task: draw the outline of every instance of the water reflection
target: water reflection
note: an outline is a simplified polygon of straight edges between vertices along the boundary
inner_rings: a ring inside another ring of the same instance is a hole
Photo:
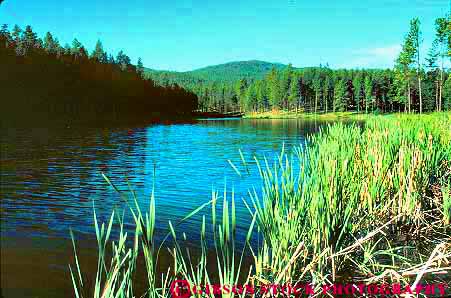
[[[259,188],[259,178],[253,157],[273,159],[284,145],[288,153],[295,145],[305,145],[307,135],[316,132],[325,122],[265,119],[222,119],[218,120],[200,120],[196,123],[137,126],[125,128],[106,128],[14,129],[1,129],[1,217],[2,255],[20,254],[6,265],[2,264],[2,289],[17,282],[12,271],[20,267],[15,259],[20,259],[20,264],[32,263],[42,275],[49,278],[59,270],[67,271],[68,258],[36,258],[37,251],[55,255],[60,249],[55,243],[65,242],[69,235],[68,231],[71,227],[80,238],[93,239],[93,201],[100,219],[106,221],[114,207],[120,212],[124,205],[112,188],[102,179],[101,172],[105,173],[121,190],[127,191],[130,183],[136,193],[143,208],[147,208],[148,200],[154,187],[157,201],[157,238],[162,238],[167,232],[168,220],[177,222],[192,210],[211,199],[211,189],[223,190],[225,184],[229,191],[233,188],[237,204],[238,234],[243,241],[250,218],[241,198],[246,198],[247,190],[254,186]],[[185,232],[194,245],[198,242],[201,216],[211,214],[209,209],[179,226],[178,230]],[[239,148],[250,163],[250,174],[238,176],[229,164],[229,159],[245,174],[240,161]],[[26,240],[27,247],[19,244]],[[16,242],[20,245],[20,250],[16,250]]]

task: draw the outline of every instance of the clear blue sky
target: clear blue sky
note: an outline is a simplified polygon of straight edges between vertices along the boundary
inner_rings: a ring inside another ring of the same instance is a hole
[[[41,37],[47,31],[52,32],[63,43],[71,43],[75,36],[91,51],[97,39],[101,39],[106,50],[115,54],[122,48],[136,64],[137,57],[142,57],[145,66],[152,68],[185,71],[205,66],[239,60],[250,60],[255,59],[273,62],[290,63],[299,67],[317,65],[328,62],[331,67],[391,67],[403,38],[409,27],[409,20],[416,16],[420,17],[424,37],[423,54],[427,52],[434,35],[434,20],[449,11],[449,0],[346,0],[341,1],[329,0],[254,0],[224,0],[220,1],[180,0],[148,0],[126,1],[102,0],[57,1],[49,0],[6,0],[0,7],[0,23],[23,26],[30,24]]]

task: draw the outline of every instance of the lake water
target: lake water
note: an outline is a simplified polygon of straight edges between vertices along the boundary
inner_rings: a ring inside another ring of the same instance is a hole
[[[182,124],[156,124],[143,126],[107,128],[94,128],[78,127],[54,129],[1,129],[1,284],[3,297],[53,297],[72,296],[68,264],[73,261],[69,230],[73,230],[76,236],[83,265],[90,267],[95,263],[96,250],[94,245],[93,202],[100,220],[106,221],[113,210],[123,210],[124,205],[116,192],[103,180],[102,172],[107,176],[122,190],[127,191],[129,182],[137,194],[142,207],[146,208],[153,188],[155,190],[157,223],[156,237],[160,239],[167,233],[168,221],[176,222],[201,205],[211,200],[212,190],[234,192],[237,206],[238,234],[244,237],[249,221],[249,214],[241,199],[248,199],[247,192],[251,187],[260,188],[260,180],[253,156],[261,160],[266,156],[271,162],[284,146],[288,153],[295,146],[305,146],[306,136],[315,132],[326,123],[314,121],[259,119],[211,119]],[[190,244],[195,246],[199,238],[201,216],[210,214],[211,210],[207,208],[176,228],[186,233]],[[240,148],[249,164],[249,173],[243,169],[239,152]],[[232,161],[241,172],[240,177],[230,165],[228,160]],[[127,225],[131,232],[133,225]]]

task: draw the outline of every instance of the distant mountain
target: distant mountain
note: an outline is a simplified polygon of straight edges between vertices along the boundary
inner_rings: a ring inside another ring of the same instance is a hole
[[[239,111],[239,97],[236,92],[238,86],[240,90],[248,86],[257,80],[263,79],[274,67],[279,75],[288,66],[280,63],[273,63],[255,60],[250,61],[239,61],[206,67],[185,72],[165,71],[146,69],[145,74],[153,80],[158,85],[167,87],[173,85],[177,85],[196,94],[199,100],[199,110],[222,112]],[[245,79],[246,82],[241,83],[239,79]],[[298,70],[300,68],[292,68]]]
[[[242,78],[261,78],[270,71],[273,67],[277,69],[282,69],[288,66],[283,64],[277,63],[273,63],[255,60],[245,61],[231,62],[219,65],[209,66],[188,72],[192,75],[199,78],[207,80],[226,80],[235,81]]]
[[[154,70],[150,69],[146,69],[146,72],[151,76],[155,75],[159,76],[165,76],[170,80],[176,78],[179,80],[184,80],[195,79],[205,81],[212,81],[233,82],[243,78],[259,79],[264,77],[273,67],[279,70],[288,66],[280,63],[273,63],[255,60],[251,60],[249,61],[239,61],[216,65],[185,72],[163,71]]]

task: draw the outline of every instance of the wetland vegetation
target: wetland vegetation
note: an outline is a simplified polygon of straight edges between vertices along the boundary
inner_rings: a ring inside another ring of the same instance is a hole
[[[246,205],[252,218],[243,248],[236,240],[237,219],[234,192],[213,192],[211,201],[192,211],[182,221],[211,206],[211,223],[204,217],[199,227],[201,253],[196,259],[182,243],[188,235],[176,233],[177,223],[169,223],[167,238],[172,239],[157,245],[154,241],[156,198],[152,195],[148,210],[142,210],[133,194],[129,196],[118,190],[118,194],[127,204],[135,222],[135,235],[125,234],[121,229],[119,241],[110,242],[109,238],[115,215],[104,225],[96,222],[96,232],[99,243],[98,271],[93,297],[132,297],[143,294],[133,292],[135,261],[143,254],[146,268],[148,285],[145,295],[149,297],[170,297],[173,293],[168,290],[173,279],[185,279],[192,285],[211,284],[215,281],[228,285],[251,283],[255,286],[305,282],[310,283],[318,294],[323,286],[345,281],[372,283],[400,283],[403,287],[410,286],[413,290],[419,283],[432,282],[449,283],[447,272],[451,255],[451,145],[451,116],[448,112],[428,115],[397,115],[369,117],[363,127],[337,123],[329,126],[310,138],[308,147],[298,147],[294,154],[287,154],[283,150],[275,161],[257,162],[261,181],[261,192],[250,190]],[[161,271],[156,270],[160,249],[168,249],[173,258],[173,265]],[[81,271],[76,262],[71,269],[77,297],[85,293]],[[212,229],[215,258],[207,258],[206,229]],[[239,176],[249,162],[243,157],[240,165],[232,165]],[[252,245],[250,241],[253,232],[260,236],[257,245]],[[113,258],[105,259],[105,251],[112,244]],[[242,266],[243,258],[251,258],[251,266]],[[222,293],[223,298],[234,294]],[[133,240],[127,245],[127,236]],[[223,206],[218,214],[217,206]]]

